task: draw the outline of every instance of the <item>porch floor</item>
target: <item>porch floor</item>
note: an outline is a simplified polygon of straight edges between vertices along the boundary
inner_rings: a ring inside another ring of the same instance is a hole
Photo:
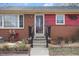
[[[31,48],[31,52],[30,55],[33,56],[41,56],[39,55],[44,56],[49,56],[49,53],[48,48],[38,47],[33,47],[35,48]]]

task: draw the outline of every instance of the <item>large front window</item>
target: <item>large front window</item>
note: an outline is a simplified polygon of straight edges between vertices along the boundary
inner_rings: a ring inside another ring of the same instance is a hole
[[[23,28],[23,15],[18,15],[10,14],[8,15],[1,15],[0,18],[0,27],[5,28],[14,28],[12,29],[17,28]]]

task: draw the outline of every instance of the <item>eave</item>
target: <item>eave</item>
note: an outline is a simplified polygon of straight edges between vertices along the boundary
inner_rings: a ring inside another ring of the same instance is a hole
[[[79,7],[25,7],[27,8],[19,7],[9,7],[7,8],[3,7],[5,8],[0,8],[0,14],[34,14],[38,13],[45,14],[59,14],[57,13],[62,14],[79,14]]]
[[[38,13],[49,14],[54,14],[59,13],[63,14],[61,13],[66,14],[79,14],[79,10],[54,10],[50,11],[44,10],[46,11],[40,10],[29,10],[31,11],[27,10],[0,10],[0,14],[34,14]]]

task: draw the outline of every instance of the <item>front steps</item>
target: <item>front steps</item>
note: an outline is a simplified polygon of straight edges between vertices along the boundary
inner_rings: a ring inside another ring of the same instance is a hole
[[[46,48],[46,43],[47,45],[46,38],[43,36],[37,36],[39,37],[34,37],[33,40],[33,47],[41,47]],[[28,40],[31,40],[31,38],[28,38]],[[50,39],[52,38],[47,38]]]
[[[46,47],[46,38],[44,37],[34,37],[33,43],[33,47]]]
[[[47,47],[46,49],[46,38],[44,37],[38,36],[40,37],[34,37],[33,42],[33,48],[31,48],[31,50],[30,55],[33,56],[41,56],[39,55],[44,56],[49,56],[49,52]]]

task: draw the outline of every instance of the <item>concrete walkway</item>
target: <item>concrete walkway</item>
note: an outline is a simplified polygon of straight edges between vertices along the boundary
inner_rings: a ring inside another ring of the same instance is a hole
[[[48,48],[39,47],[35,47],[30,49],[32,50],[31,51],[30,56],[41,56],[39,55],[44,56],[49,56],[49,53]]]

